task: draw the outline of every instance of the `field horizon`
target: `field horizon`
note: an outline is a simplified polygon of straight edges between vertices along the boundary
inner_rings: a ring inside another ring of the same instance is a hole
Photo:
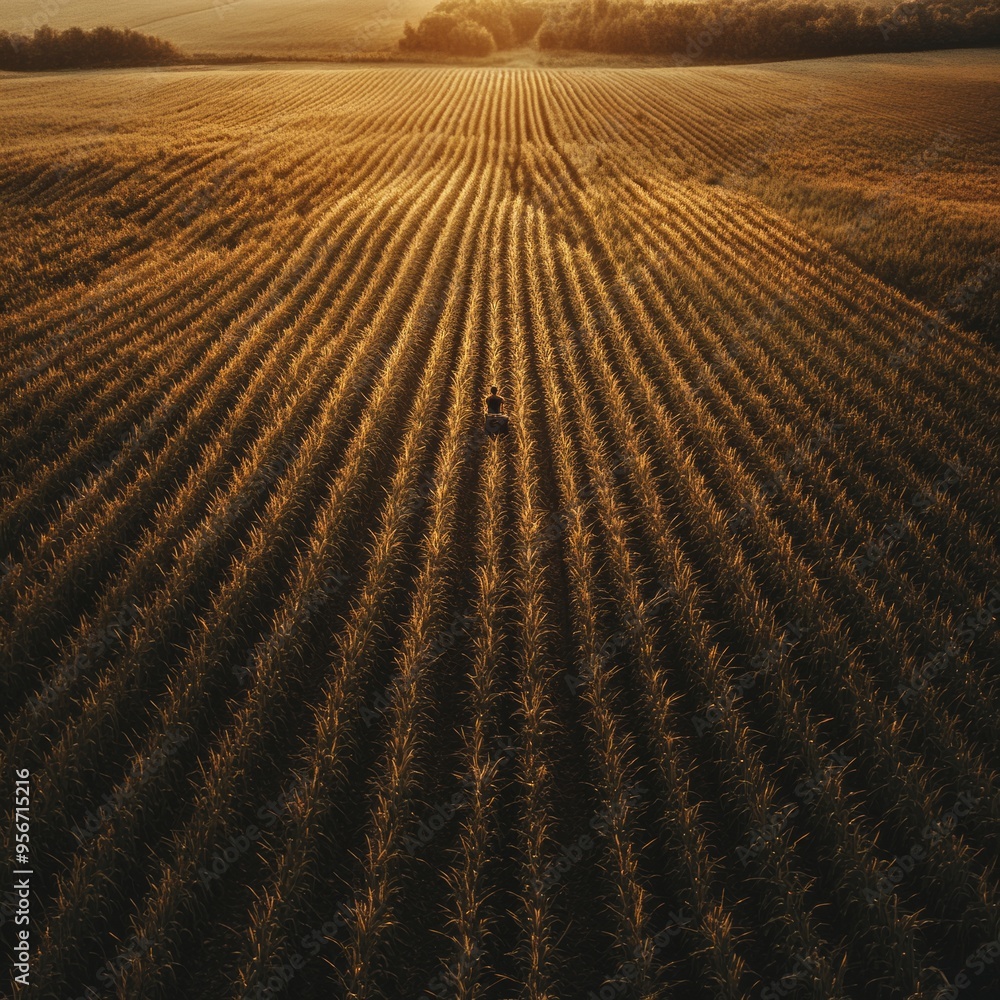
[[[117,0],[111,4],[82,0],[61,0],[48,4],[39,0],[9,0],[0,16],[0,29],[28,35],[44,24],[58,30],[76,27],[87,29],[105,25],[156,35],[191,53],[217,53],[224,56],[251,52],[267,56],[311,56],[316,57],[390,47],[401,37],[405,21],[417,21],[432,8],[435,0],[339,0],[335,6],[324,0],[296,0],[277,4],[272,0],[215,0],[194,4],[173,0]]]

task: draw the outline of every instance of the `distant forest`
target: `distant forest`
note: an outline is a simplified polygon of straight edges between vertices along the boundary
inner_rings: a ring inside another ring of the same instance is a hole
[[[159,65],[186,62],[187,58],[169,42],[130,30],[102,27],[86,30],[74,27],[60,32],[44,26],[35,31],[32,37],[0,31],[0,70],[16,70],[20,71],[85,68],[102,68]]]
[[[820,0],[740,0],[736,2],[645,2],[641,0],[572,0],[566,3],[525,0],[444,0],[414,27],[406,24],[400,49],[479,57],[525,44],[533,38],[542,50],[575,50],[670,57],[676,66],[699,62],[744,61],[1000,45],[1000,2],[996,0],[917,0],[884,7]]]

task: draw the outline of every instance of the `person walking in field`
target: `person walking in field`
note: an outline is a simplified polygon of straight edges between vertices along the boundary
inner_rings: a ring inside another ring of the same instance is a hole
[[[492,436],[508,434],[508,415],[503,413],[505,402],[504,398],[498,394],[498,387],[493,385],[490,394],[486,398],[486,411],[484,428],[486,433]]]

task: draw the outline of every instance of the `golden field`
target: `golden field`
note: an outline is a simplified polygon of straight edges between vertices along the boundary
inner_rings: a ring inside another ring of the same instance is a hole
[[[997,614],[1000,610],[995,315],[999,262],[1000,57],[972,52],[720,68],[282,67],[0,76],[0,331],[4,346],[0,531],[5,781],[31,770],[35,957],[26,997],[673,998],[926,998],[993,996],[1000,947]],[[482,398],[495,382],[510,404],[510,435],[482,435]]]

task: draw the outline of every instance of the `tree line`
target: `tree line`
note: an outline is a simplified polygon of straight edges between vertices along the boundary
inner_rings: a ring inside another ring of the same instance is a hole
[[[403,50],[439,52],[478,56],[527,44],[539,32],[545,16],[543,4],[526,2],[522,0],[444,0],[422,19],[414,29],[408,22],[404,28],[404,35],[399,44]]]
[[[126,29],[103,27],[86,30],[76,27],[58,31],[46,25],[36,29],[32,37],[0,31],[0,69],[20,71],[66,69],[123,67],[185,63],[186,57],[174,46],[165,40]]]
[[[988,0],[914,0],[880,7],[825,0],[756,0],[659,3],[642,0],[573,0],[567,3],[521,0],[444,0],[415,26],[405,25],[401,49],[478,56],[535,41],[540,49],[667,56],[676,65],[688,65],[696,61],[731,61],[810,57],[1000,45],[1000,1]]]

